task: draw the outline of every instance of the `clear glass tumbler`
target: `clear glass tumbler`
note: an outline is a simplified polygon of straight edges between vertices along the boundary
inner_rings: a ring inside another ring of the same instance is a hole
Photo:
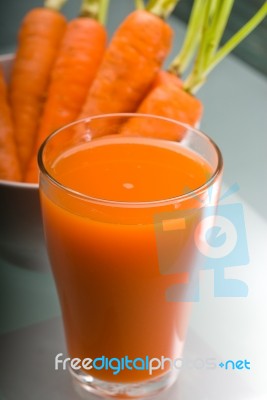
[[[75,122],[56,131],[43,144],[39,152],[40,184],[41,203],[47,247],[61,305],[69,359],[68,366],[78,391],[92,393],[105,397],[132,398],[151,396],[170,386],[175,380],[179,371],[174,361],[181,357],[186,334],[191,303],[195,295],[195,285],[198,268],[199,241],[201,234],[201,223],[207,205],[216,204],[222,173],[222,159],[220,151],[214,142],[200,131],[175,121],[150,115],[121,114],[98,116]],[[63,367],[63,360],[57,359],[59,367]]]

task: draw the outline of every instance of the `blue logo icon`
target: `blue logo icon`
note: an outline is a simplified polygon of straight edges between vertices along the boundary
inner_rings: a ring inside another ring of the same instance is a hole
[[[248,297],[248,287],[244,281],[236,279],[226,279],[225,270],[230,267],[246,266],[249,262],[249,258],[243,206],[239,203],[233,203],[216,206],[205,205],[188,210],[180,210],[156,214],[154,218],[154,224],[157,243],[159,269],[162,274],[176,274],[178,283],[168,288],[166,293],[167,301],[199,301],[200,297],[199,290],[199,275],[201,270],[214,270],[214,297]],[[236,190],[236,184],[220,199],[224,199]]]

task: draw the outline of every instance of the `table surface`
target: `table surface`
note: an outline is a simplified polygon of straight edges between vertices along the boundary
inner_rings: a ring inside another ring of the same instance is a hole
[[[266,312],[267,296],[265,287],[266,271],[266,255],[264,239],[267,231],[266,212],[266,131],[267,125],[266,108],[267,82],[265,77],[230,55],[210,77],[208,82],[199,94],[205,106],[205,113],[201,128],[217,142],[223,153],[225,165],[224,180],[224,190],[237,182],[240,190],[222,202],[222,204],[240,203],[244,209],[250,261],[248,265],[229,268],[225,272],[227,278],[244,280],[250,290],[247,298],[214,298],[213,293],[213,278],[212,271],[205,271],[201,277],[201,300],[194,305],[184,357],[191,360],[213,358],[219,362],[228,359],[250,359],[252,371],[224,371],[219,368],[214,370],[191,368],[182,370],[176,384],[167,392],[157,398],[157,400],[216,400],[265,400],[267,395],[267,386],[265,380],[267,351],[265,342],[267,335],[267,321]],[[0,400],[40,400],[49,398],[55,400],[74,400],[78,397],[73,390],[67,372],[54,371],[54,358],[56,354],[62,352],[66,354],[57,296],[50,271],[44,273],[26,270],[14,265],[9,265],[1,261],[0,276],[0,293],[2,308],[1,314],[0,361]],[[121,2],[113,0],[111,8],[111,17],[108,28],[110,32],[130,9],[130,1]],[[173,17],[171,22],[176,34],[176,41],[171,58],[179,49],[184,33],[184,25]]]

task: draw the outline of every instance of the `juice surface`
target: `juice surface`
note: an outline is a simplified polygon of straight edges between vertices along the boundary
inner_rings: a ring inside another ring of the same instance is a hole
[[[197,188],[205,183],[210,175],[208,166],[201,158],[176,144],[171,144],[167,141],[144,139],[125,138],[120,141],[113,139],[100,139],[64,154],[53,164],[52,173],[59,182],[76,191],[95,198],[117,201],[133,202],[162,200],[175,197]]]
[[[180,358],[188,320],[190,303],[166,300],[166,292],[168,288],[187,282],[187,273],[192,267],[194,252],[194,229],[201,216],[200,205],[194,200],[185,200],[182,208],[188,209],[193,206],[199,208],[189,217],[183,230],[166,240],[166,254],[162,256],[166,263],[162,266],[159,262],[159,244],[156,237],[156,229],[162,229],[161,224],[155,224],[154,215],[175,209],[175,204],[169,208],[158,206],[145,207],[136,219],[135,208],[109,204],[99,206],[89,200],[75,200],[66,193],[54,193],[45,184],[41,190],[41,195],[45,229],[49,253],[61,303],[69,356],[82,358],[113,357],[119,358],[127,356],[133,359],[139,357],[161,357]],[[94,197],[108,200],[128,202],[161,200],[175,197],[204,184],[210,174],[210,167],[200,158],[176,145],[157,140],[125,138],[120,142],[109,139],[100,139],[64,154],[54,162],[49,171],[60,183],[78,192]],[[100,379],[122,382],[136,382],[156,377],[165,371],[159,370],[149,377],[147,371],[134,371],[124,370],[115,376],[111,370],[90,370],[90,374]],[[179,266],[181,274],[171,272],[173,263]]]

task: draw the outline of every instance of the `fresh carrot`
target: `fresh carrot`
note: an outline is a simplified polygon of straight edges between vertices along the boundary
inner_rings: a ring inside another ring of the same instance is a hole
[[[80,16],[69,22],[65,33],[51,74],[51,78],[48,90],[47,98],[30,162],[27,169],[25,181],[30,182],[37,182],[38,178],[37,155],[39,147],[49,134],[62,126],[71,122],[76,119],[81,110],[90,86],[95,76],[105,51],[107,35],[103,24],[103,5],[107,10],[107,1],[99,0],[95,1],[89,0],[83,0]]]
[[[21,173],[17,154],[16,147],[14,139],[14,134],[13,125],[12,121],[10,108],[7,99],[7,90],[4,78],[2,69],[0,67],[0,179],[2,180],[21,181]]]
[[[201,119],[203,108],[201,101],[185,91],[181,85],[181,81],[179,81],[177,77],[177,82],[175,82],[175,75],[170,74],[169,78],[165,75],[163,80],[159,80],[154,87],[144,99],[136,111],[141,114],[150,114],[162,116],[182,122],[191,126],[195,126]],[[144,120],[142,121],[136,118],[130,118],[122,128],[120,134],[128,136],[135,135],[139,135],[149,137],[156,137],[171,140],[181,140],[186,131],[183,127],[170,124],[168,131],[166,129],[166,123],[161,126],[160,121]],[[163,125],[165,129],[161,129]]]
[[[206,80],[208,73],[262,21],[267,16],[267,4],[266,2],[252,18],[225,44],[219,49],[219,44],[228,20],[233,4],[234,0],[207,0],[204,7],[201,0],[195,0],[192,10],[189,24],[189,28],[181,52],[174,60],[164,78],[157,78],[150,90],[136,110],[136,112],[146,114],[153,114],[173,119],[194,127],[200,123],[203,111],[203,104],[194,95]],[[130,118],[119,133],[126,136],[135,134],[147,136],[156,136],[167,139],[180,141],[186,133],[186,129],[181,127],[175,129],[171,129],[167,132],[162,129],[159,122],[155,124],[150,123],[148,124],[138,122],[136,118]],[[186,70],[195,53],[196,56],[192,71],[181,86],[181,79],[173,74],[174,72],[180,74]],[[177,83],[174,82],[176,77]]]
[[[66,27],[66,19],[56,9],[61,7],[65,0],[46,0],[44,8],[36,8],[30,11],[25,17],[20,28],[18,48],[13,66],[9,91],[9,95],[14,123],[15,135],[15,139],[17,146],[19,159],[24,172],[32,152],[35,138],[46,95],[51,69],[55,60],[60,43]]]
[[[163,85],[174,85],[180,87],[184,86],[183,85],[183,82],[178,76],[174,74],[164,70],[160,70],[155,79],[150,89],[150,91],[151,91],[157,87]]]
[[[81,113],[80,112],[79,118],[106,113],[115,113],[135,111],[142,98],[146,95],[170,49],[173,35],[171,27],[160,17],[166,17],[178,0],[172,0],[168,2],[161,0],[157,2],[157,8],[140,9],[136,10],[126,17],[114,34],[110,44],[106,52],[95,79],[90,89]],[[162,3],[167,4],[173,6],[167,10]]]

